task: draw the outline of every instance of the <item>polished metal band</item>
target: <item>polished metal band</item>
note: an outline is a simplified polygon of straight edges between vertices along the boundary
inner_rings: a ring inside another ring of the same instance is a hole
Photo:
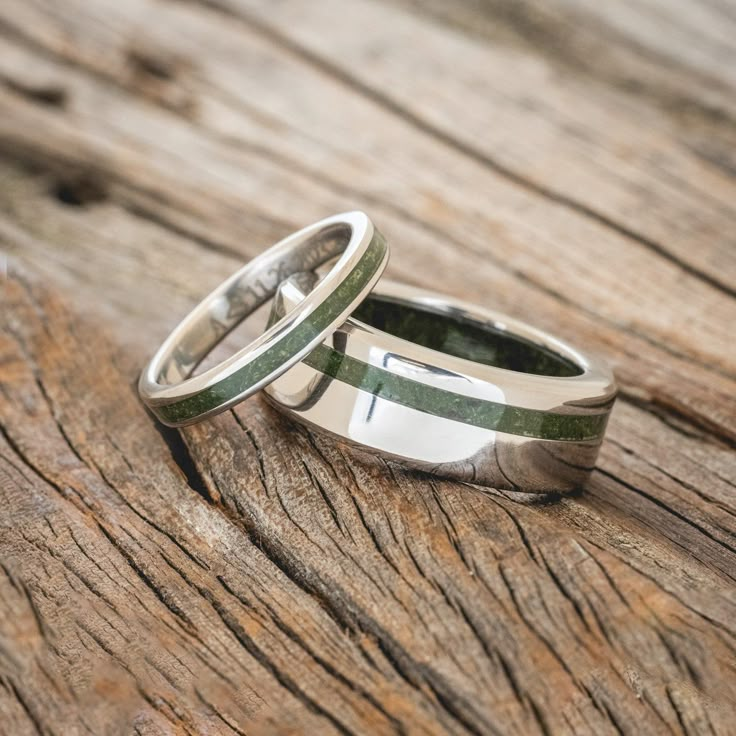
[[[187,425],[220,412],[258,391],[306,355],[344,321],[370,291],[382,273],[388,258],[387,243],[363,212],[352,212],[325,219],[290,236],[254,259],[209,295],[177,326],[158,351],[140,377],[139,392],[142,399],[162,422],[170,426]],[[339,259],[326,275],[305,298],[300,300],[259,338],[218,365],[189,379],[191,372],[224,336],[272,296],[281,282],[292,274],[317,268],[339,255]]]
[[[411,466],[470,483],[528,492],[568,492],[582,485],[594,464],[616,391],[612,374],[605,365],[545,333],[503,315],[410,287],[382,281],[360,309],[306,358],[267,387],[265,393],[275,406],[293,417],[358,446],[387,455]],[[293,308],[310,291],[304,275],[284,282],[274,303],[274,315]],[[392,316],[387,326],[396,334],[378,329],[387,312]]]

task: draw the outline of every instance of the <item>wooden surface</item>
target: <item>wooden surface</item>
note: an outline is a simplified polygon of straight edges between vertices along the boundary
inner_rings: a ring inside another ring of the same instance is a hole
[[[367,1],[5,0],[0,8],[0,248],[7,254],[0,346],[0,733],[29,734],[736,734],[736,218],[736,6],[728,0],[646,0],[591,4],[576,0]],[[290,231],[331,213],[366,208],[393,246],[389,275],[507,311],[600,352],[614,364],[623,391],[587,492],[573,498],[531,502],[355,459],[348,449],[287,422],[257,398],[182,433],[156,427],[135,398],[136,373],[177,319],[238,265]]]

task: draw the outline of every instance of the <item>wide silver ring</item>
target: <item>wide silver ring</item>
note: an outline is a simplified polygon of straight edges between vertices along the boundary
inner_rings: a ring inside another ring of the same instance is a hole
[[[184,426],[214,415],[255,393],[296,363],[340,325],[369,292],[384,270],[388,257],[387,244],[365,213],[356,211],[330,217],[294,233],[251,261],[211,293],[178,325],[164,342],[141,375],[138,388],[142,400],[162,422],[170,426]],[[192,371],[222,338],[273,295],[281,282],[292,274],[317,268],[339,255],[339,259],[312,291],[255,340],[218,365],[190,378]]]
[[[358,311],[303,360],[270,384],[264,392],[272,404],[289,416],[359,448],[390,457],[406,465],[464,482],[524,492],[567,493],[583,485],[594,465],[616,393],[614,377],[605,363],[542,331],[501,314],[434,293],[382,280]],[[312,281],[304,273],[283,283],[274,302],[274,317],[292,308],[308,295]]]

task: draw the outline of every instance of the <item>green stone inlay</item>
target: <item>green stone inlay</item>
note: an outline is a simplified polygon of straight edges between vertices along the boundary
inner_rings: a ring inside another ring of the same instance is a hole
[[[432,415],[455,420],[477,427],[533,438],[563,441],[590,441],[602,438],[609,414],[562,414],[508,405],[466,396],[421,383],[368,364],[321,344],[302,361],[319,372],[386,400]]]
[[[171,404],[156,406],[153,411],[164,421],[175,424],[189,421],[228,402],[274,372],[290,358],[303,350],[349,306],[375,275],[384,259],[387,248],[386,242],[376,230],[367,250],[348,275],[318,307],[302,322],[254,360],[201,392]]]
[[[501,330],[490,324],[476,322],[451,313],[433,311],[430,305],[413,305],[406,301],[393,301],[389,296],[371,295],[358,306],[350,317],[368,324],[382,331],[425,347],[474,362],[524,373],[549,376],[570,377],[582,374],[581,369],[565,357],[518,335]]]

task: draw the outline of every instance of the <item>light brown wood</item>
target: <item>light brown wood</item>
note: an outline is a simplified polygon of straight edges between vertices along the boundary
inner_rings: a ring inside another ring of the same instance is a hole
[[[0,356],[0,717],[0,733],[308,733],[729,734],[736,715],[736,396],[733,123],[733,14],[726,2],[587,6],[574,0],[442,4],[219,0],[204,3],[8,1],[0,11],[0,248],[8,255],[9,277],[3,284]],[[491,305],[598,350],[613,363],[623,389],[591,485],[581,496],[535,502],[413,474],[378,459],[369,463],[329,440],[294,426],[256,398],[207,423],[179,432],[159,428],[138,404],[133,383],[146,358],[183,314],[244,260],[299,226],[352,206],[367,209],[393,246],[389,275]]]

